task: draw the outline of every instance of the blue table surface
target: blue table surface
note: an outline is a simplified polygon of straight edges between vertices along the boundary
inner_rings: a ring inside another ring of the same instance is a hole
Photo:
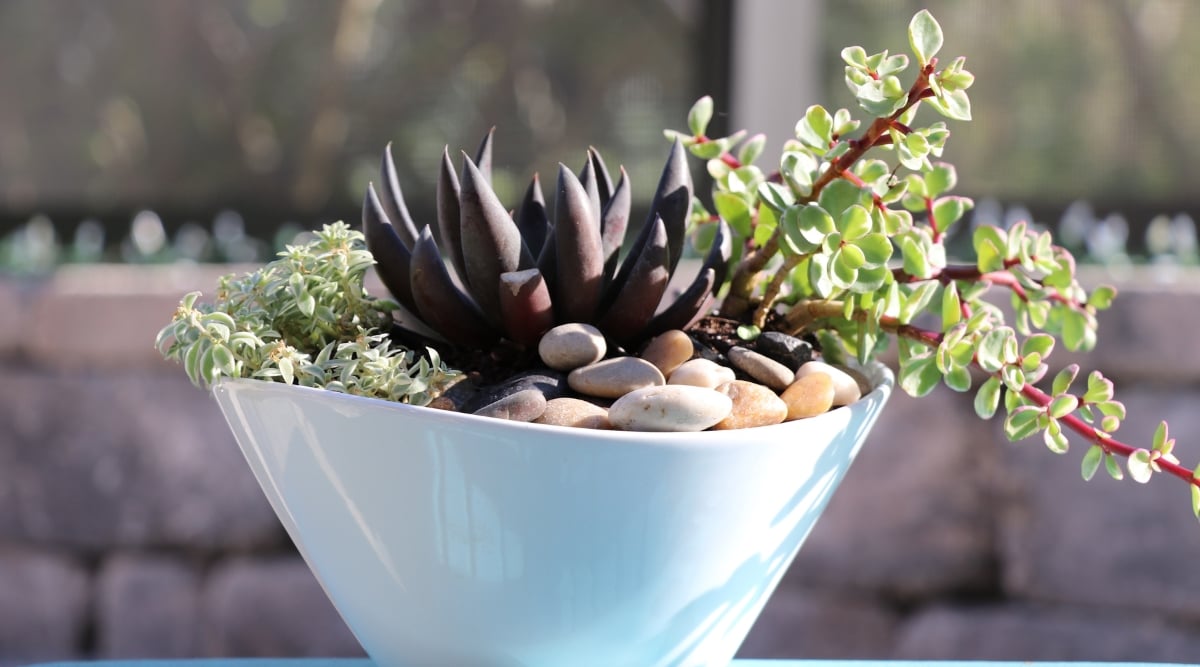
[[[331,658],[275,659],[257,658],[250,659],[130,660],[69,661],[65,662],[32,663],[27,667],[373,667],[373,662],[364,658]],[[941,667],[1151,667],[1168,663],[1098,663],[1076,662],[999,662],[977,661],[966,662],[956,661],[875,661],[829,660],[734,660],[730,667],[928,667],[932,666]],[[1184,667],[1200,667],[1200,665],[1185,665],[1174,663]]]

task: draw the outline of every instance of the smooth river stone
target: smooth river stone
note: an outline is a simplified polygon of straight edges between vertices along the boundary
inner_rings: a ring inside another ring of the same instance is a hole
[[[694,346],[690,337],[681,330],[671,330],[661,334],[650,341],[641,354],[641,358],[657,366],[664,375],[668,376],[682,364],[692,357],[694,350]]]
[[[702,431],[720,422],[728,416],[733,408],[730,397],[710,389],[685,385],[666,385],[635,390],[618,399],[609,409],[609,419],[616,428],[629,431],[688,432]]]
[[[786,366],[766,356],[744,347],[736,346],[729,349],[726,354],[731,364],[754,379],[776,391],[782,391],[788,387],[795,378],[795,372]]]
[[[717,386],[716,391],[729,397],[732,402],[731,414],[714,426],[713,430],[739,429],[771,425],[783,422],[788,416],[788,405],[773,391],[764,385],[740,380],[736,380]]]
[[[814,360],[802,365],[795,375],[796,381],[812,373],[822,373],[827,375],[833,380],[835,391],[832,406],[837,407],[851,404],[860,399],[862,394],[858,381],[848,373],[834,366],[821,361]]]
[[[801,365],[811,360],[813,351],[811,344],[801,339],[777,331],[769,331],[761,334],[754,342],[755,351],[783,364],[793,371],[797,370]]]
[[[688,385],[712,389],[722,384],[735,380],[734,370],[706,359],[692,359],[682,364],[670,374],[668,384],[675,385]]]
[[[549,400],[545,410],[540,417],[534,420],[535,423],[584,428],[599,429],[603,430],[612,428],[608,415],[607,409],[584,400],[566,397]]]
[[[603,398],[618,398],[637,389],[665,384],[665,380],[658,368],[649,362],[635,357],[616,357],[573,370],[568,376],[568,384],[570,388],[582,394]]]
[[[594,326],[580,323],[568,323],[551,328],[540,340],[538,346],[539,356],[546,365],[557,370],[568,371],[597,362],[605,356],[606,344],[603,334]]]
[[[500,399],[475,411],[475,415],[484,416],[515,421],[529,422],[535,420],[544,413],[548,403],[543,393],[535,389],[528,389],[511,394]]]
[[[822,372],[811,372],[793,382],[782,394],[781,398],[787,406],[787,419],[792,420],[812,417],[824,413],[832,407],[835,394],[835,384],[833,378]]]

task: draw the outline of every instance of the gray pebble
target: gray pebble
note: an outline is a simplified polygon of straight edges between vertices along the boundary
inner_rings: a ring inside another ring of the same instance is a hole
[[[776,391],[782,391],[790,385],[794,379],[796,373],[784,365],[748,348],[738,346],[732,348],[726,353],[731,364],[757,381]]]
[[[655,431],[692,432],[705,430],[725,419],[732,411],[732,402],[729,397],[714,390],[686,385],[666,385],[635,390],[618,399],[609,410],[609,421],[618,429],[636,431]]]
[[[567,377],[570,388],[582,394],[604,398],[617,398],[637,389],[665,384],[665,380],[660,370],[650,362],[634,357],[616,357],[573,370]]]
[[[527,389],[506,396],[475,411],[475,415],[525,422],[533,421],[542,415],[546,410],[547,400],[541,392],[535,389]]]
[[[606,344],[603,334],[594,326],[580,323],[567,323],[552,328],[540,339],[538,347],[539,356],[546,365],[557,370],[568,371],[597,362],[605,356]]]
[[[569,391],[565,374],[546,369],[523,372],[497,384],[487,386],[479,389],[475,395],[460,408],[464,412],[473,412],[511,394],[530,389],[536,389],[548,400],[566,395]]]

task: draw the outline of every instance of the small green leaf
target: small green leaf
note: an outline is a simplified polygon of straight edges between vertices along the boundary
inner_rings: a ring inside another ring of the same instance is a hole
[[[867,55],[865,49],[860,46],[852,46],[844,48],[841,52],[841,56],[848,65],[861,68],[866,68],[867,64]]]
[[[1091,403],[1100,403],[1109,401],[1113,398],[1114,388],[1112,381],[1104,377],[1100,371],[1094,371],[1088,375],[1087,384],[1087,390],[1084,397],[1084,401]]]
[[[1124,479],[1124,474],[1116,458],[1110,453],[1106,452],[1104,461],[1106,470],[1112,479],[1120,481]]]
[[[928,10],[922,9],[912,18],[908,30],[909,41],[912,49],[917,58],[919,66],[924,67],[935,56],[942,46],[944,37],[940,25]]]
[[[910,236],[902,236],[900,240],[900,247],[903,259],[903,267],[905,272],[917,278],[925,278],[929,277],[931,270],[928,258],[922,246]]]
[[[292,360],[287,357],[282,357],[277,363],[282,379],[285,384],[293,384],[294,378],[294,366]]]
[[[893,247],[887,235],[880,233],[869,233],[854,242],[859,247],[865,256],[865,266],[872,267],[885,265],[891,257],[893,252]]]
[[[782,213],[795,203],[795,198],[790,189],[782,184],[770,182],[761,182],[756,190],[760,201],[768,206],[778,213]]]
[[[1057,395],[1067,392],[1076,377],[1079,370],[1078,364],[1071,364],[1061,369],[1053,381],[1051,393]]]
[[[859,205],[852,205],[847,208],[841,217],[840,224],[838,228],[845,240],[850,241],[856,240],[871,232],[871,220],[869,212],[863,207]]]
[[[217,370],[226,375],[234,375],[236,360],[229,348],[223,345],[214,345],[212,349],[213,362]]]
[[[989,377],[980,387],[975,397],[974,406],[976,412],[978,416],[984,419],[990,419],[995,413],[999,405],[1000,391],[1002,386],[999,380],[994,377]]]
[[[737,157],[738,161],[745,165],[750,165],[761,155],[765,147],[766,141],[766,134],[758,133],[746,141],[739,150]]]
[[[955,187],[957,180],[956,170],[953,165],[937,161],[925,176],[924,181],[927,189],[921,195],[935,198]]]
[[[1056,340],[1051,335],[1043,333],[1038,333],[1032,335],[1027,338],[1022,345],[1021,353],[1022,357],[1036,354],[1043,359],[1049,356],[1053,349]]]
[[[977,350],[978,363],[983,370],[989,373],[999,372],[1004,365],[1004,348],[1007,340],[1012,334],[1012,330],[1004,327],[998,327],[987,332],[980,341]]]
[[[689,128],[695,137],[700,137],[705,135],[709,123],[712,117],[714,104],[712,97],[706,95],[697,100],[688,112],[687,120]]]
[[[737,336],[742,340],[749,341],[753,341],[761,334],[761,330],[759,327],[749,324],[741,324],[736,329]]]
[[[1089,481],[1093,478],[1101,463],[1104,456],[1103,449],[1097,445],[1092,445],[1087,451],[1084,456],[1081,463],[1081,473],[1084,480]]]
[[[841,289],[848,289],[854,284],[858,276],[858,267],[862,265],[858,260],[861,256],[861,251],[858,251],[858,258],[853,257],[850,253],[846,252],[847,248],[851,248],[854,246],[846,246],[835,251],[830,260],[831,278],[834,285]]]
[[[947,331],[962,319],[961,303],[957,287],[957,283],[952,281],[945,288],[943,292],[941,312],[942,324],[942,330]]]
[[[1192,510],[1197,519],[1200,519],[1200,487],[1193,484],[1191,487],[1191,492]]]
[[[1078,406],[1078,398],[1069,394],[1063,394],[1055,397],[1048,406],[1048,411],[1051,416],[1056,419],[1060,419],[1072,413]]]
[[[1145,449],[1136,449],[1129,457],[1127,463],[1127,467],[1131,477],[1134,481],[1143,484],[1148,482],[1153,474],[1153,470],[1151,466],[1151,456],[1149,451]]]
[[[1004,427],[1005,434],[1010,441],[1018,441],[1027,438],[1038,430],[1038,418],[1043,414],[1041,410],[1034,406],[1021,406],[1010,412],[1005,422]]]
[[[745,200],[742,196],[726,192],[715,192],[713,196],[713,203],[719,216],[726,221],[737,234],[742,237],[749,236],[752,232],[752,221],[749,208]]]
[[[944,232],[961,219],[963,215],[972,205],[970,200],[964,197],[950,196],[952,197],[943,197],[936,200],[933,207],[933,213],[938,229]]]
[[[965,121],[970,121],[972,117],[969,96],[965,90],[960,89],[946,92],[941,98],[936,97],[930,98],[928,101],[933,108],[943,115],[954,120]]]
[[[833,119],[829,113],[821,105],[813,105],[807,109],[805,117],[813,132],[820,142],[819,146],[825,147],[832,141]]]
[[[957,366],[948,370],[944,377],[946,385],[951,389],[957,392],[967,392],[971,387],[971,376],[969,370],[963,366]]]
[[[1087,300],[1087,304],[1094,307],[1098,310],[1105,310],[1111,307],[1112,302],[1116,295],[1116,289],[1108,285],[1101,285],[1092,291]]]
[[[936,367],[934,355],[929,354],[919,357],[912,357],[901,363],[899,383],[902,389],[911,396],[918,397],[926,395],[935,388],[941,379],[941,374]]]
[[[1168,435],[1168,425],[1166,421],[1161,421],[1154,434],[1152,441],[1152,450],[1162,452],[1166,450],[1164,453],[1170,453],[1170,449],[1167,449]]]
[[[1068,452],[1069,448],[1069,443],[1057,420],[1051,419],[1047,425],[1043,435],[1044,442],[1048,449],[1057,454],[1064,454]]]

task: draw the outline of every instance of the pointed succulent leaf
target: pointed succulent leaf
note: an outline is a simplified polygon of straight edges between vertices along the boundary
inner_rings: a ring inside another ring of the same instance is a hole
[[[469,290],[488,318],[495,322],[500,322],[499,293],[499,276],[503,273],[533,267],[533,260],[524,247],[516,224],[472,160],[464,154],[464,169],[461,182],[460,201],[460,226],[466,282]]]
[[[540,272],[536,268],[505,273],[500,276],[500,303],[503,326],[507,338],[520,345],[528,347],[535,345],[544,333],[554,326],[554,319],[550,294],[547,285]]]
[[[471,298],[457,287],[451,279],[436,243],[427,225],[422,230],[413,249],[410,278],[418,316],[437,333],[453,343],[464,345],[485,345],[494,341],[497,335]]]
[[[1081,475],[1085,481],[1090,481],[1100,466],[1102,462],[1104,454],[1103,449],[1098,445],[1092,445],[1085,454],[1081,462]]]
[[[614,185],[609,172],[598,150],[593,147],[589,147],[588,156],[596,176],[597,183],[601,206],[602,209],[606,209],[614,191]]]
[[[416,227],[407,208],[400,185],[392,154],[392,145],[390,141],[385,148],[381,166],[381,187],[378,199],[392,224],[393,228],[403,242],[406,248],[411,249],[418,235]]]
[[[526,247],[533,256],[539,256],[544,246],[550,232],[549,219],[546,210],[545,202],[538,175],[535,174],[526,191],[520,207],[517,212],[516,221],[520,234]]]
[[[627,175],[623,167],[620,170],[620,178],[605,206],[601,220],[601,228],[603,251],[605,262],[605,276],[607,282],[612,277],[616,270],[620,251],[624,241],[630,215],[631,201],[631,192]]]
[[[687,164],[686,152],[681,142],[675,141],[660,178],[655,194],[652,201],[646,227],[650,226],[656,216],[661,217],[666,227],[670,260],[669,272],[673,273],[682,254],[692,200],[692,180]]]
[[[628,279],[607,310],[597,321],[597,327],[614,343],[625,346],[636,341],[653,317],[670,279],[667,268],[669,261],[666,228],[661,218],[656,218],[648,241],[642,248],[637,258],[630,258],[634,263]]]
[[[733,253],[733,238],[729,226],[723,221],[718,221],[713,239],[700,270],[691,284],[671,303],[657,315],[647,328],[647,335],[655,335],[671,329],[684,329],[706,312],[710,304],[715,300],[716,292],[724,282]]]
[[[677,297],[673,303],[655,316],[645,329],[645,336],[649,337],[674,329],[685,329],[707,311],[715,299],[713,292],[720,286],[713,268],[703,268],[692,283]]]
[[[600,189],[594,163],[590,158],[590,154],[579,174],[579,179],[587,194],[591,209],[592,219],[599,223],[602,215],[602,207]]]
[[[362,224],[366,245],[376,260],[375,269],[384,285],[400,304],[415,313],[416,309],[410,279],[410,268],[411,254],[391,223],[372,184],[368,184],[362,208]]]
[[[474,162],[479,171],[486,183],[491,184],[492,180],[493,148],[493,137],[496,127],[492,127],[483,138],[475,154]]]
[[[460,184],[448,152],[448,148],[444,148],[436,191],[438,242],[448,254],[459,277],[465,277],[465,272],[461,242],[460,215]]]
[[[555,278],[552,283],[551,294],[559,322],[591,322],[596,315],[603,289],[604,261],[599,222],[592,217],[592,208],[588,194],[576,176],[564,165],[560,163],[555,205],[554,237],[556,254]]]

